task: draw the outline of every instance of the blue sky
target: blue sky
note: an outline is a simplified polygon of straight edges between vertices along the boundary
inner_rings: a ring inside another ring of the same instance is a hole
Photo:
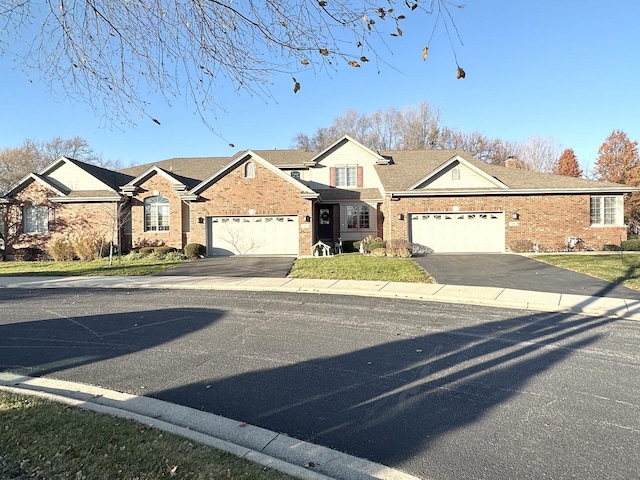
[[[119,161],[125,166],[174,157],[231,155],[242,149],[289,148],[296,133],[313,134],[318,127],[327,126],[350,107],[361,113],[415,106],[424,101],[441,110],[444,125],[467,131],[479,131],[489,136],[520,142],[532,136],[549,136],[567,148],[573,148],[584,168],[592,169],[600,145],[615,128],[625,131],[631,140],[640,140],[640,96],[638,92],[640,32],[640,1],[566,0],[466,0],[465,8],[452,11],[464,45],[454,44],[458,61],[468,74],[464,80],[455,80],[455,58],[442,28],[436,34],[426,63],[420,57],[432,27],[409,16],[403,27],[404,36],[387,41],[393,51],[385,57],[391,66],[369,63],[359,70],[346,66],[335,72],[313,74],[311,70],[296,76],[303,88],[295,95],[290,75],[272,77],[271,98],[261,98],[221,88],[219,101],[226,109],[211,117],[219,136],[204,126],[187,99],[174,99],[171,108],[151,96],[150,115],[161,120],[161,126],[141,117],[134,128],[108,129],[88,106],[70,102],[61,94],[51,93],[46,82],[29,82],[28,78],[6,55],[0,58],[0,106],[0,148],[19,146],[27,137],[39,141],[82,136],[102,158]]]

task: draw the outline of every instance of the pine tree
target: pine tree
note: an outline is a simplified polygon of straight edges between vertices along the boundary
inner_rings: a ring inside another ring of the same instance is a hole
[[[577,158],[573,149],[567,147],[563,152],[556,162],[553,168],[553,173],[560,175],[576,177],[582,177],[583,172],[579,165]]]

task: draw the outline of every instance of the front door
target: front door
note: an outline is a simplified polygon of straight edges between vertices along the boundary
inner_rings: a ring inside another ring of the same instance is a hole
[[[318,213],[318,236],[320,240],[326,240],[333,241],[333,210],[332,206],[320,206]]]

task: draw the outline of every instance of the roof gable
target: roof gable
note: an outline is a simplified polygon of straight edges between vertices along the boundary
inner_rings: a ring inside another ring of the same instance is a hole
[[[138,188],[152,177],[156,175],[159,175],[167,180],[171,184],[173,189],[179,192],[186,191],[189,187],[183,182],[185,182],[184,178],[174,174],[154,165],[146,170],[126,184],[121,187],[121,190],[126,193],[134,193]]]
[[[254,161],[267,169],[289,183],[297,187],[305,197],[314,198],[318,196],[318,194],[303,184],[269,162],[253,151],[249,150],[242,153],[200,183],[188,193],[194,198],[236,168],[241,164],[249,160]]]
[[[39,173],[31,173],[25,176],[4,195],[10,197],[16,194],[34,181],[41,183],[60,197],[75,197],[80,198],[88,196],[110,197],[117,194],[118,183],[130,178],[126,175],[73,159],[66,157],[60,157],[45,168]]]
[[[57,186],[49,181],[38,174],[30,173],[24,177],[13,186],[11,188],[3,197],[12,197],[21,191],[34,182],[39,183],[59,196],[64,196],[68,195],[69,191],[67,189],[66,191],[62,190]]]
[[[359,153],[358,158],[367,157],[371,159],[373,164],[387,164],[390,160],[384,157],[377,152],[375,152],[365,146],[347,135],[345,135],[324,150],[320,152],[309,160],[317,164],[320,163],[329,156],[334,156],[338,150],[351,147],[350,152],[356,151]]]
[[[116,192],[115,177],[115,172],[69,158],[65,157],[61,157],[41,171],[39,175],[62,190],[73,191],[109,191]]]
[[[407,189],[409,190],[424,189],[447,189],[451,190],[462,189],[473,189],[477,188],[490,189],[506,189],[509,187],[496,178],[491,176],[481,169],[464,159],[459,154],[454,156],[414,184]],[[457,176],[452,175],[457,172]]]

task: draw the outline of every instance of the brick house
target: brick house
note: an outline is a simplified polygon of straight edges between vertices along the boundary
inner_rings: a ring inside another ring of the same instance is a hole
[[[624,195],[637,190],[625,185],[525,171],[508,164],[504,168],[486,164],[459,150],[439,150],[375,152],[346,136],[320,153],[291,150],[248,150],[231,157],[174,158],[115,172],[63,157],[41,172],[28,175],[2,197],[6,236],[11,246],[44,245],[55,232],[93,229],[126,247],[159,244],[181,248],[188,243],[204,243],[208,255],[251,254],[306,255],[316,241],[358,240],[368,236],[407,240],[436,252],[504,252],[535,248],[555,250],[564,248],[568,236],[582,238],[588,248],[599,249],[605,244],[618,244],[627,236],[624,221]]]

